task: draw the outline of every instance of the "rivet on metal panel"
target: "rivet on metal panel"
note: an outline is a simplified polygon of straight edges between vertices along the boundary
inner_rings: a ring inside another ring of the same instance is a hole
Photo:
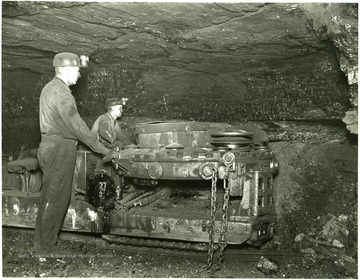
[[[213,154],[211,153],[206,153],[205,156],[207,158],[212,158],[213,156]]]
[[[197,152],[193,152],[192,154],[191,152],[191,157],[193,158],[197,158],[199,156]]]
[[[207,227],[207,224],[206,223],[202,223],[202,231],[206,231]]]

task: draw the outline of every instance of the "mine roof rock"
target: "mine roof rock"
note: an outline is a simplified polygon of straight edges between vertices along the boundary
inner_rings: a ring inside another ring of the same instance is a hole
[[[218,71],[235,71],[239,65],[246,67],[254,67],[274,63],[282,63],[327,49],[329,37],[326,26],[329,15],[321,14],[325,8],[317,5],[314,13],[310,13],[312,6],[299,4],[223,3],[150,3],[110,2],[64,2],[11,1],[3,3],[3,25],[2,29],[3,67],[10,69],[18,68],[47,72],[49,62],[56,52],[67,51],[90,55],[90,59],[100,65],[140,65],[151,67],[163,65],[192,68],[217,74],[217,66],[226,64],[227,68]],[[343,52],[350,53],[354,52],[349,39],[346,44],[339,38]],[[342,26],[340,20],[344,18],[339,16],[338,29]],[[353,33],[352,28],[347,28],[349,36]],[[348,19],[345,25],[352,25]],[[331,35],[339,35],[334,30]],[[336,10],[336,5],[331,10]]]

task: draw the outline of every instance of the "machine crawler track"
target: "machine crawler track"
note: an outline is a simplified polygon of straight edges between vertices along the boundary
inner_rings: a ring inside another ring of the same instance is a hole
[[[207,257],[206,248],[206,244],[199,245],[199,247],[191,247],[192,243],[179,242],[179,244],[175,244],[176,242],[169,242],[161,240],[156,240],[151,243],[144,240],[130,240],[126,238],[124,244],[109,243],[104,237],[99,235],[97,236],[87,234],[66,232],[61,232],[60,237],[60,242],[69,242],[84,243],[92,246],[96,250],[95,248],[112,251],[112,250],[135,253],[143,253],[156,255],[159,254],[173,256],[185,256],[189,258],[195,258],[206,262]],[[299,260],[306,257],[306,254],[292,251],[276,251],[256,249],[252,247],[236,246],[228,246],[225,251],[225,262],[228,260],[242,262],[258,262],[261,257],[274,260],[278,262],[286,262],[292,260]],[[31,229],[8,227],[4,226],[2,231],[8,234],[16,233],[19,234],[24,234],[32,236],[34,231]],[[73,252],[77,254],[81,252]]]

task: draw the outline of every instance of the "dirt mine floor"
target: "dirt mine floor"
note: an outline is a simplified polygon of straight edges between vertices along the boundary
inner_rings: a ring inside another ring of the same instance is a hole
[[[102,246],[76,241],[60,240],[62,249],[69,253],[68,257],[62,258],[39,258],[32,255],[30,249],[32,244],[33,232],[28,230],[24,231],[13,231],[7,228],[3,228],[2,235],[2,269],[3,277],[111,277],[134,278],[259,278],[352,278],[351,275],[345,275],[335,267],[331,261],[319,260],[313,257],[296,260],[279,262],[272,260],[269,266],[258,267],[260,262],[236,262],[226,257],[222,269],[217,271],[197,273],[198,269],[206,263],[206,254],[202,257],[188,257],[183,254],[179,256],[173,255],[162,255],[148,250],[144,252],[134,252],[126,250],[106,249]]]

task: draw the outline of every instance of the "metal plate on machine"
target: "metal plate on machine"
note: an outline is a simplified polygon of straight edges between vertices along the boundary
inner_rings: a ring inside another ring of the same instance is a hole
[[[110,216],[110,221],[111,227],[112,229],[121,228],[125,228],[130,231],[133,229],[140,229],[146,232],[155,230],[156,226],[156,218],[151,216],[134,215],[122,214],[118,213]]]
[[[158,133],[176,131],[205,131],[209,129],[209,123],[204,122],[157,122],[155,123],[147,123],[137,124],[135,130],[137,134],[141,134],[146,133],[144,134],[153,133]]]
[[[29,228],[34,228],[37,215],[40,193],[33,193],[18,191],[3,191],[2,196],[2,224],[8,226],[24,227]],[[81,232],[102,232],[102,216],[96,212],[93,206],[83,201],[78,200],[74,200],[70,203],[63,225],[62,230],[76,231]]]
[[[3,191],[2,196],[2,224],[8,226],[25,227],[32,228],[34,227],[38,209],[39,193],[29,193],[18,191]]]
[[[209,239],[208,226],[210,221],[203,220],[179,219],[167,217],[153,217],[136,215],[118,214],[113,214],[110,219],[111,223],[111,228],[110,232],[115,235],[130,236],[145,237],[160,238],[178,240],[183,240],[199,242],[207,242]],[[227,240],[229,244],[241,244],[248,240],[252,234],[250,222],[229,222],[228,225]],[[215,221],[215,232],[214,241],[218,243],[221,226],[221,221]]]
[[[163,147],[176,143],[185,147],[205,147],[210,142],[209,123],[193,122],[164,122],[162,123],[152,123],[138,124],[135,129],[138,139],[138,143],[140,148],[156,148]]]

